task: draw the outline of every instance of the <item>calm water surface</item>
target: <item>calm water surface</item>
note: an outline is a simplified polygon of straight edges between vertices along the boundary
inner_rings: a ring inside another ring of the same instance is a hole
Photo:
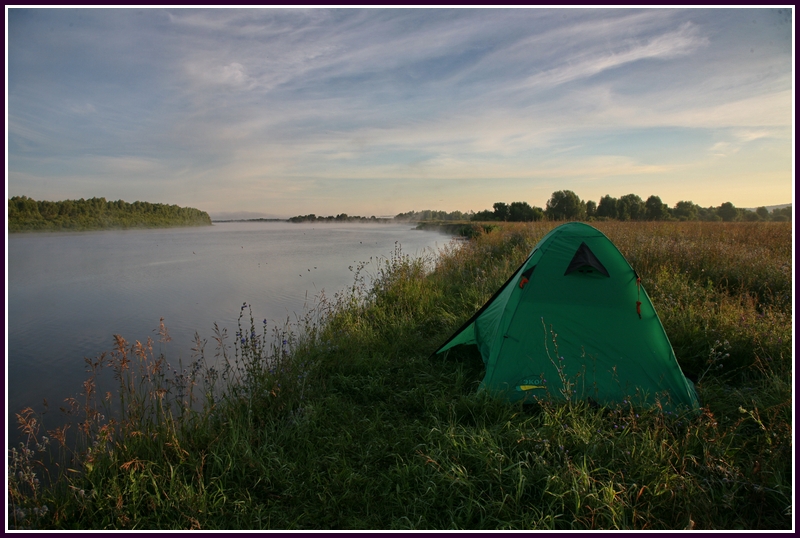
[[[7,404],[10,430],[16,430],[14,413],[27,406],[40,410],[45,397],[55,409],[66,396],[77,395],[86,376],[84,359],[111,349],[115,333],[131,342],[153,336],[162,316],[172,338],[167,357],[175,365],[179,356],[186,365],[191,359],[195,331],[210,341],[215,321],[233,335],[243,302],[251,306],[254,319],[280,325],[304,311],[323,290],[328,297],[354,283],[351,267],[375,257],[389,257],[398,243],[405,254],[416,256],[434,252],[449,242],[451,237],[434,232],[412,230],[410,225],[256,223],[240,222],[197,228],[8,235]]]

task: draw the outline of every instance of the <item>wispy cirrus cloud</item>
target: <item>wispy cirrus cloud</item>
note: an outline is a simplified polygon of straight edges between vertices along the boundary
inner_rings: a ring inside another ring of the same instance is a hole
[[[189,196],[209,205],[208,210],[256,210],[274,203],[289,213],[304,213],[303,200],[345,200],[354,207],[333,207],[329,211],[370,212],[369,182],[391,186],[398,204],[411,195],[405,181],[429,181],[412,187],[464,208],[487,206],[483,196],[511,197],[572,187],[584,197],[625,188],[638,177],[644,186],[677,183],[677,174],[705,174],[705,196],[715,197],[714,182],[747,182],[744,172],[714,179],[720,163],[738,159],[790,162],[792,80],[791,29],[771,10],[620,9],[606,10],[479,9],[190,9],[80,10],[11,10],[9,14],[9,191],[46,198],[45,182],[25,179],[52,177],[77,196],[94,195],[76,177],[108,174],[104,195],[135,199]],[[791,183],[778,166],[763,166],[761,195],[785,198]],[[457,181],[469,182],[470,188],[452,189]]]
[[[585,52],[573,57],[565,58],[562,65],[531,76],[523,82],[522,87],[555,86],[583,78],[590,77],[611,69],[617,68],[636,61],[647,60],[669,59],[693,53],[697,48],[708,44],[708,39],[698,35],[694,25],[688,21],[678,29],[642,39],[626,39],[613,50],[596,53]]]

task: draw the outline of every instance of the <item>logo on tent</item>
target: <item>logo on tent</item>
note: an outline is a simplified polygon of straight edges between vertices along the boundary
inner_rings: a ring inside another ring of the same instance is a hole
[[[547,389],[543,379],[539,378],[537,379],[526,379],[521,382],[521,384],[516,387],[516,390],[522,392],[538,389]]]

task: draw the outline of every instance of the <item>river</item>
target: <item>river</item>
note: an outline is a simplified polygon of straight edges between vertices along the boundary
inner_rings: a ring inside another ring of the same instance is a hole
[[[17,437],[15,414],[28,405],[39,412],[47,398],[52,413],[67,396],[77,396],[87,375],[84,357],[92,358],[112,348],[114,333],[131,342],[154,337],[162,317],[171,336],[170,361],[189,363],[195,332],[211,341],[215,321],[232,335],[243,304],[248,304],[258,322],[266,318],[272,327],[301,315],[322,291],[328,297],[354,283],[354,268],[360,262],[389,257],[398,245],[404,254],[415,256],[433,254],[452,239],[438,232],[414,230],[411,224],[299,224],[283,222],[221,222],[209,227],[114,231],[10,234],[7,238],[6,363],[7,433],[13,443]],[[53,417],[46,426],[55,426]]]

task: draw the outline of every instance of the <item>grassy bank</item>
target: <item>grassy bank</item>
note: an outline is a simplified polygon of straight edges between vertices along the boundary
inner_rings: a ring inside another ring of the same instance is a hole
[[[674,416],[637,408],[594,409],[583,404],[552,401],[533,406],[509,405],[476,393],[484,367],[475,349],[460,349],[444,358],[429,355],[499,287],[553,224],[506,225],[442,252],[438,259],[411,259],[398,248],[391,258],[357,267],[353,286],[332,298],[324,298],[295,325],[273,328],[252,317],[245,303],[237,334],[216,333],[207,341],[198,338],[191,365],[173,368],[159,351],[159,342],[129,343],[119,337],[115,351],[97,358],[80,397],[65,406],[77,417],[71,431],[46,431],[40,416],[26,410],[18,415],[30,441],[10,453],[8,521],[11,528],[112,529],[785,529],[792,527],[792,354],[791,225],[787,223],[606,223],[597,223],[639,272],[686,374],[694,378],[704,408],[699,416]],[[51,456],[54,481],[48,486],[41,463]],[[113,372],[114,387],[102,386],[103,372]],[[162,326],[159,339],[169,338]]]

